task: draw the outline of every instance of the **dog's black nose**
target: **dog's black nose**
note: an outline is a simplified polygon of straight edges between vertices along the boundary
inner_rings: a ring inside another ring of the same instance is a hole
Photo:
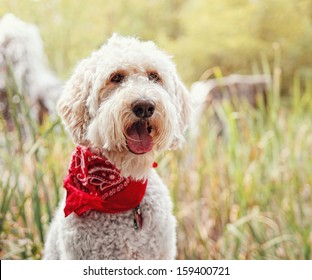
[[[138,101],[134,103],[132,107],[132,110],[135,115],[140,118],[148,118],[152,116],[155,110],[155,104],[150,101]]]

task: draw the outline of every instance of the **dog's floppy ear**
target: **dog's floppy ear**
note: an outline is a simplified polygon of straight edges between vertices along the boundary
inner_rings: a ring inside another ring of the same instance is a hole
[[[60,98],[57,105],[57,110],[67,130],[71,135],[75,144],[85,145],[87,144],[86,135],[86,129],[90,121],[89,113],[88,113],[86,101],[89,94],[91,90],[91,81],[87,79],[88,70],[86,66],[86,60],[80,63],[72,76],[66,84],[64,88],[63,93]]]
[[[176,149],[180,147],[183,143],[184,139],[183,135],[188,127],[190,116],[192,109],[190,94],[189,92],[178,76],[176,75],[174,79],[174,80],[176,99],[177,114],[179,114],[179,121],[177,133],[174,138],[174,140],[171,146],[171,149]]]

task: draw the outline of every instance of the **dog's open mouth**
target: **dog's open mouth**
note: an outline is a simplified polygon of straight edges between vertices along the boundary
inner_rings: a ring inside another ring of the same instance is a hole
[[[153,144],[153,140],[151,135],[150,134],[152,130],[152,127],[147,120],[139,120],[131,125],[126,131],[126,139],[128,148],[132,153],[137,154],[143,154],[148,152],[152,150]]]

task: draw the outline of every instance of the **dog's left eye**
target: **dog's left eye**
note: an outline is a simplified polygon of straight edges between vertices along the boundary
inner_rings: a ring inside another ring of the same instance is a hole
[[[159,82],[160,80],[160,78],[158,74],[154,72],[152,72],[148,74],[148,79],[155,82]]]
[[[123,82],[123,81],[125,77],[123,74],[119,73],[116,74],[115,74],[111,77],[110,81],[114,83],[118,83],[116,84]]]

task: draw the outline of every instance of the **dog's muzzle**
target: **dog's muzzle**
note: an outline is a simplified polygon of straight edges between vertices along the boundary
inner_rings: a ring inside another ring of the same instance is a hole
[[[152,150],[153,144],[153,139],[151,135],[152,130],[152,126],[150,125],[149,118],[154,114],[155,108],[155,104],[150,101],[137,101],[132,104],[132,111],[138,120],[131,125],[126,131],[126,136],[127,146],[130,151],[135,154],[143,154],[148,152]]]

